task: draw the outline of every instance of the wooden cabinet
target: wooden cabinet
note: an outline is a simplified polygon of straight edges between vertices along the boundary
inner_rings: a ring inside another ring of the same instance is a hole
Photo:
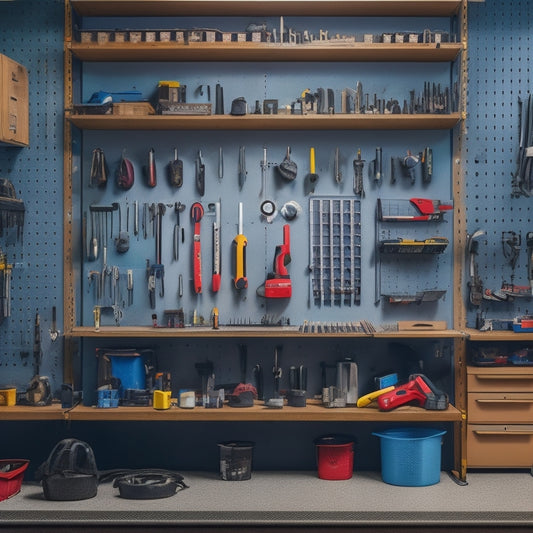
[[[27,146],[29,143],[29,111],[28,88],[28,76],[27,69],[22,65],[0,53],[0,143],[4,143],[17,146]]]
[[[467,434],[467,463],[469,468],[510,467],[530,467],[533,463],[533,368],[499,367],[478,367],[468,366],[467,373],[468,400],[467,405],[468,427]]]

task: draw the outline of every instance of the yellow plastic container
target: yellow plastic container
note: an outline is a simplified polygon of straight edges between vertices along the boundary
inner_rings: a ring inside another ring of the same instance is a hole
[[[16,391],[15,387],[10,389],[0,389],[0,406],[15,406],[16,404]]]
[[[154,390],[153,397],[153,408],[161,410],[169,409],[171,405],[171,391]]]

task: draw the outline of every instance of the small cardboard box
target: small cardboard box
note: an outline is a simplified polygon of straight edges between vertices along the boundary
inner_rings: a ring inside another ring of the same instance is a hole
[[[121,102],[119,103],[114,103],[112,107],[112,111],[113,115],[135,115],[137,116],[154,115],[155,111],[152,105],[148,102]]]
[[[29,143],[29,106],[28,83],[28,74],[26,68],[4,55],[0,54],[0,142],[21,146],[27,146]]]

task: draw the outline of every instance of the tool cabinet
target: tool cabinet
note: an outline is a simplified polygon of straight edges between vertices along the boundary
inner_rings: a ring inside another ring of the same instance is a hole
[[[499,367],[480,367],[468,366],[467,373],[468,400],[467,405],[468,424],[467,447],[467,463],[469,468],[495,468],[530,467],[533,463],[533,368]]]
[[[0,54],[0,143],[4,143],[16,146],[27,146],[29,142],[29,116],[28,73],[26,68],[3,54]]]

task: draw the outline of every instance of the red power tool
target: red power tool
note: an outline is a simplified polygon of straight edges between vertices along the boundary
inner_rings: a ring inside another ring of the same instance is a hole
[[[396,388],[391,391],[381,395],[377,399],[378,405],[381,410],[388,411],[405,404],[411,403],[429,410],[446,410],[449,404],[448,395],[436,388],[430,380],[424,374],[414,374],[409,377],[409,382]]]
[[[274,272],[268,274],[267,278],[264,284],[259,287],[256,292],[260,296],[267,298],[290,298],[292,294],[292,283],[286,266],[291,262],[290,249],[290,228],[288,224],[283,225],[283,244],[276,246],[274,262]]]

